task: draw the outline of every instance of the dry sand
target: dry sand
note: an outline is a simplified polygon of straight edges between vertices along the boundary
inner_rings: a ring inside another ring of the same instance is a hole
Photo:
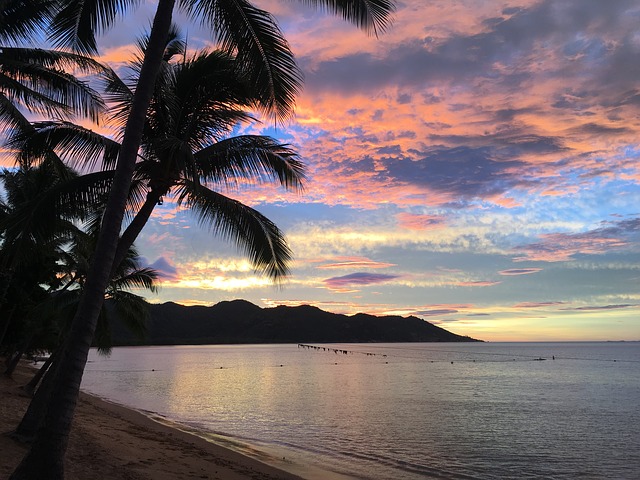
[[[301,480],[299,477],[195,436],[156,422],[136,411],[106,402],[82,393],[75,416],[66,458],[65,475],[66,480],[168,480],[209,479],[232,480]],[[28,447],[15,441],[6,435],[18,424],[30,400],[19,388],[29,380],[32,371],[21,365],[12,379],[0,375],[0,478],[7,479],[24,455]]]

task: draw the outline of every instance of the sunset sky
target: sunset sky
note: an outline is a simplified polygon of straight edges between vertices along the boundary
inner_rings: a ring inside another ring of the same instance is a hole
[[[159,295],[147,294],[149,301],[207,305],[241,297],[262,306],[311,304],[331,312],[416,315],[456,333],[486,340],[640,340],[640,3],[636,0],[503,0],[408,0],[399,2],[392,29],[375,39],[337,18],[288,1],[268,0],[255,3],[276,15],[305,74],[305,90],[298,100],[295,118],[275,130],[269,122],[246,130],[269,134],[295,146],[308,167],[306,190],[302,195],[256,185],[232,194],[265,214],[284,230],[295,257],[291,275],[280,288],[254,273],[249,263],[230,246],[198,227],[193,216],[169,202],[160,207],[136,243],[146,260],[165,274]],[[102,40],[101,55],[114,66],[131,55],[131,38],[151,22],[152,3],[132,12]],[[207,32],[197,25],[184,23],[192,48],[210,44]]]

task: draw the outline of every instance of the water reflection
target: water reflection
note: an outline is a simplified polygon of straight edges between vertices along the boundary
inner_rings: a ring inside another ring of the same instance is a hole
[[[89,365],[82,388],[140,409],[152,410],[193,427],[226,434],[266,448],[285,448],[323,467],[372,479],[475,478],[519,478],[526,477],[581,478],[633,478],[640,469],[640,419],[636,409],[640,394],[640,344],[493,344],[489,345],[423,344],[379,345],[341,345],[349,354],[302,349],[294,345],[260,346],[166,347],[115,349],[110,359],[96,359]],[[365,355],[358,352],[373,352],[381,355]]]

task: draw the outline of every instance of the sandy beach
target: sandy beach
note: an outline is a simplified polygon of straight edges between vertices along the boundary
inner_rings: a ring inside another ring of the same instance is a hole
[[[297,476],[193,435],[156,422],[139,412],[106,402],[86,394],[81,394],[75,417],[66,458],[66,480],[157,480],[190,479],[247,480],[301,480]],[[0,375],[0,471],[0,478],[7,479],[28,448],[5,435],[17,425],[30,400],[19,388],[29,380],[32,371],[26,366],[20,366],[11,379]]]

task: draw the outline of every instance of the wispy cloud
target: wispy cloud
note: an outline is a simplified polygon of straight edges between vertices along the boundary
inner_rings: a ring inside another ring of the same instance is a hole
[[[500,281],[458,281],[460,282],[455,282],[455,285],[465,287],[488,287],[497,285],[501,283]]]
[[[397,264],[374,261],[365,257],[340,257],[333,259],[333,263],[326,263],[318,266],[315,268],[324,269],[347,269],[352,268],[356,269],[361,268],[366,268],[375,269],[394,267]]]
[[[353,291],[352,287],[362,287],[384,283],[391,281],[400,277],[396,275],[380,274],[361,272],[360,272],[338,277],[334,277],[324,280],[326,287],[335,291]]]
[[[582,306],[580,307],[566,308],[562,310],[585,311],[613,310],[632,308],[640,308],[640,304],[620,304],[618,305],[611,305],[589,306]]]
[[[527,275],[531,274],[536,273],[542,270],[541,268],[522,268],[520,269],[513,269],[503,270],[498,272],[500,275],[509,276]]]
[[[624,220],[609,222],[598,228],[584,232],[576,233],[557,233],[541,235],[541,241],[517,247],[516,251],[521,253],[521,256],[515,257],[515,261],[541,261],[554,262],[571,260],[575,254],[591,255],[600,254],[612,251],[620,250],[631,245],[631,236],[640,237],[640,218],[633,218]]]
[[[513,308],[525,308],[523,309],[536,308],[556,307],[562,305],[563,305],[567,302],[559,302],[522,302],[514,305]]]

